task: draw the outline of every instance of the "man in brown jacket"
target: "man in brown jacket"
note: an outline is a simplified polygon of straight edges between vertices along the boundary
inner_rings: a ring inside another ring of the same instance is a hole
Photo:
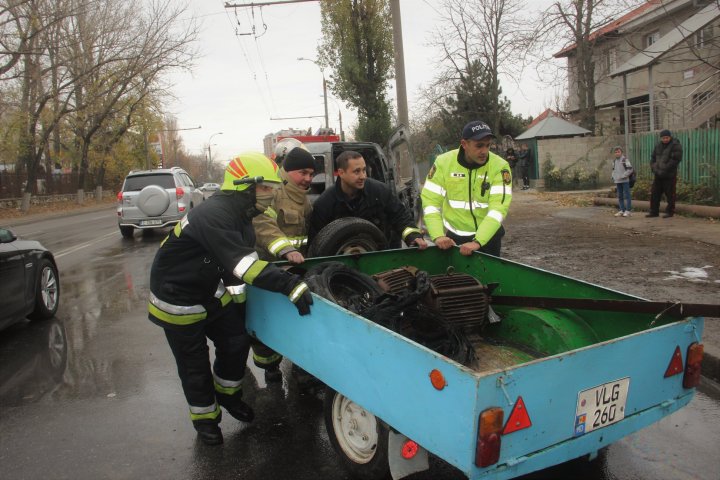
[[[294,264],[303,263],[307,244],[307,232],[306,219],[310,216],[312,209],[307,193],[314,174],[314,160],[311,154],[302,147],[295,147],[281,161],[280,176],[283,182],[281,187],[269,195],[257,198],[258,203],[267,208],[264,213],[254,218],[253,223],[256,233],[256,246],[261,257],[269,261],[285,259]]]
[[[256,216],[253,220],[256,237],[256,249],[263,260],[269,261],[284,259],[294,264],[304,263],[304,254],[307,249],[307,222],[312,210],[307,194],[315,169],[313,156],[303,147],[295,147],[286,154],[284,158],[276,158],[277,163],[281,165],[279,175],[282,181],[281,187],[266,195],[256,194],[258,204],[266,208],[263,214]],[[266,381],[279,381],[283,378],[278,366],[283,357],[255,339],[252,343],[254,364],[265,370]]]

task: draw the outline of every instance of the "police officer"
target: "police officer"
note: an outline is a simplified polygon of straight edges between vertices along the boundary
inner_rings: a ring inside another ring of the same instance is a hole
[[[473,121],[464,126],[459,148],[438,156],[426,179],[421,195],[424,219],[429,234],[439,249],[447,249],[459,244],[461,254],[470,255],[476,250],[500,257],[501,241],[504,232],[502,223],[508,211],[512,196],[512,178],[509,165],[505,160],[490,151],[490,145],[495,137],[488,125],[481,121]]]
[[[276,164],[260,153],[248,152],[229,162],[220,191],[190,211],[161,244],[151,268],[150,283],[149,319],[163,328],[176,362],[184,393],[190,408],[190,417],[201,441],[212,446],[223,442],[219,423],[221,419],[220,405],[232,416],[241,421],[250,421],[255,417],[252,408],[243,401],[241,385],[250,342],[244,323],[244,286],[248,284],[287,295],[302,315],[309,313],[312,299],[305,283],[297,276],[259,259],[254,249],[255,237],[251,221],[261,210],[256,203],[256,192],[267,192],[280,185]],[[215,348],[215,360],[211,370],[206,337],[213,341]]]
[[[315,169],[313,156],[301,144],[288,152],[280,152],[275,159],[282,166],[279,171],[282,182],[280,187],[267,194],[257,194],[257,203],[266,208],[264,212],[253,219],[253,225],[257,236],[256,247],[262,259],[271,261],[283,258],[294,264],[303,263],[307,245],[307,220],[312,210],[307,194]],[[255,365],[265,370],[265,381],[274,382],[280,381],[283,377],[278,367],[283,357],[257,340],[252,341],[253,360]]]

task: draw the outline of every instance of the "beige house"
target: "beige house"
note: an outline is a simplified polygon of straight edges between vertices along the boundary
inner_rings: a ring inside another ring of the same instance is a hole
[[[593,33],[596,83],[595,92],[597,133],[607,135],[645,132],[667,128],[672,130],[717,126],[720,112],[720,3],[716,0],[649,0],[637,8]],[[569,111],[571,115],[578,110],[577,85],[574,74],[576,61],[575,45],[555,54],[557,58],[567,58],[568,64]]]

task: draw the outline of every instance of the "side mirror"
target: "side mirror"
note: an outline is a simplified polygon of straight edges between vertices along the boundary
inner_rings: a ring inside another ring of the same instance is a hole
[[[0,228],[0,243],[9,243],[14,241],[18,238],[17,237],[13,232],[9,230],[4,228]]]

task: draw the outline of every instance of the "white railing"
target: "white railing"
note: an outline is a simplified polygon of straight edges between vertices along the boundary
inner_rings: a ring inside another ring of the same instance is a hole
[[[708,76],[689,93],[683,97],[666,99],[660,98],[655,98],[655,129],[671,129],[696,128],[720,112],[720,70],[713,68],[706,68],[703,73],[708,72]],[[629,106],[630,132],[644,132],[650,130],[650,111],[649,102]]]

